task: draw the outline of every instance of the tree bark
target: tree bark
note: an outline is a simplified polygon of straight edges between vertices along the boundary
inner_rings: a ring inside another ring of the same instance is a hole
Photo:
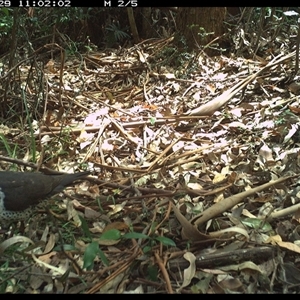
[[[204,47],[216,38],[221,36],[224,32],[223,22],[225,18],[226,14],[226,7],[195,7],[191,8],[183,7],[179,7],[176,19],[177,28],[180,35],[179,40],[183,36],[187,45],[189,49],[197,49]],[[209,55],[215,55],[220,53],[211,47],[206,47],[205,52]]]

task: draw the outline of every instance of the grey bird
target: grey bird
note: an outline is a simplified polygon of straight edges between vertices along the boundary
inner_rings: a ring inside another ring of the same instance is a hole
[[[72,174],[54,175],[47,175],[40,173],[22,172],[2,171],[0,174],[0,223],[3,228],[7,228],[10,223],[18,221],[23,221],[28,219],[32,213],[33,208],[42,201],[53,195],[58,193],[64,190],[64,188],[70,185],[75,181],[85,179],[91,172],[81,172]]]

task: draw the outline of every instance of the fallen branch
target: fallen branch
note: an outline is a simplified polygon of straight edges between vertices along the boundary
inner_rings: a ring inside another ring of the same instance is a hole
[[[195,109],[189,112],[188,115],[193,116],[204,116],[211,115],[226,103],[235,95],[241,90],[246,87],[249,83],[253,81],[256,77],[272,67],[279,64],[292,57],[295,56],[295,51],[291,53],[281,58],[277,61],[273,61],[277,59],[276,58],[271,62],[269,63],[255,74],[249,76],[240,82],[238,83],[230,89],[226,91],[222,94],[214,99]]]

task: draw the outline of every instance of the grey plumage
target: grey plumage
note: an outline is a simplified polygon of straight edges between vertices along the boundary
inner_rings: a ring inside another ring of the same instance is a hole
[[[54,175],[45,175],[41,173],[20,172],[2,171],[0,174],[0,221],[2,225],[20,220],[26,220],[30,215],[33,207],[45,199],[62,191],[66,187],[70,185],[76,180],[83,179],[90,173],[88,172],[81,172],[72,174]]]

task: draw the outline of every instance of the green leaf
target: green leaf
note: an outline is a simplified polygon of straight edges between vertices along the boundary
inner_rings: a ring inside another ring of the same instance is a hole
[[[149,252],[149,250],[150,252],[152,248],[149,246],[145,246],[143,249],[143,253],[145,253],[145,254]]]
[[[1,10],[1,12],[5,14],[7,16],[9,16],[9,12],[8,8],[4,7],[2,7]]]
[[[123,238],[128,239],[149,239],[149,236],[146,235],[141,233],[134,232],[130,232],[125,234],[124,233]]]
[[[108,266],[109,266],[109,262],[103,251],[100,249],[99,248],[99,253],[98,253],[100,258],[105,265]]]
[[[168,246],[173,246],[175,247],[176,245],[174,241],[166,237],[158,236],[159,237],[155,237],[155,239],[163,244],[163,245]]]
[[[156,265],[149,265],[147,269],[147,278],[151,280],[152,281],[158,281],[158,269]]]
[[[112,230],[109,230],[105,232],[101,235],[100,240],[119,240],[121,238],[121,234],[119,230],[115,229],[110,229]]]
[[[262,230],[263,232],[267,232],[272,230],[272,226],[268,223],[263,220],[262,220],[255,218],[245,218],[245,219],[241,221],[244,225],[257,230]]]
[[[83,217],[79,215],[79,216],[81,223],[81,227],[85,236],[86,237],[90,239],[91,240],[92,240],[91,231],[90,233],[89,228],[86,221]]]
[[[93,268],[94,262],[94,261],[96,257],[99,252],[99,244],[96,242],[91,242],[87,247],[84,253],[83,262],[84,260],[83,268],[87,268],[85,269],[90,270]]]
[[[155,125],[156,121],[156,118],[152,117],[151,116],[150,121],[151,125]]]

